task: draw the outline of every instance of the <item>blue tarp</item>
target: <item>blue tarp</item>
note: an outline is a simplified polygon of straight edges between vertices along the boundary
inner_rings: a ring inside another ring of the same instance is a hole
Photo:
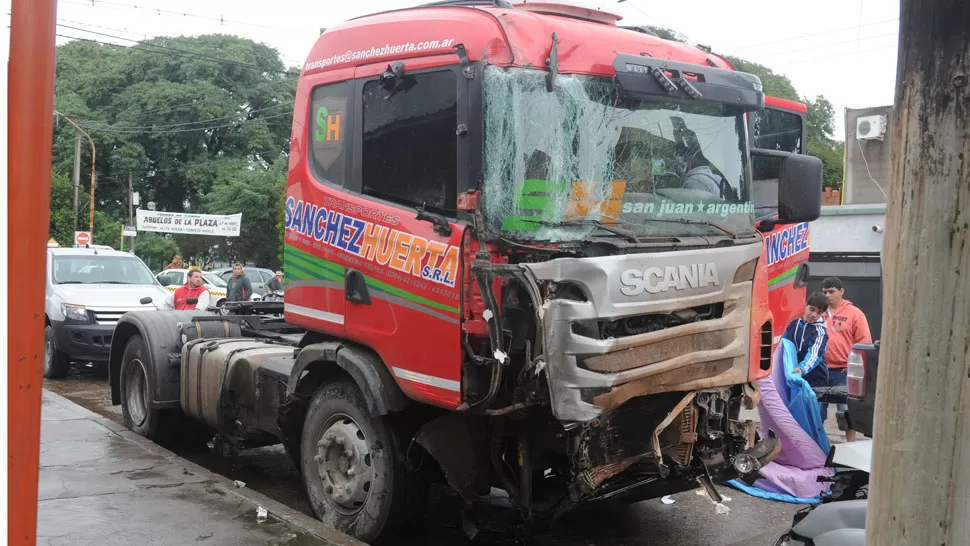
[[[760,471],[764,477],[751,486],[737,480],[731,480],[728,484],[755,496],[779,501],[797,503],[813,503],[819,501],[819,494],[828,489],[829,484],[816,482],[819,475],[832,475],[832,470],[824,466],[830,446],[821,418],[819,404],[811,386],[799,375],[792,373],[798,363],[796,347],[788,340],[782,339],[773,356],[772,375],[757,382],[762,392],[762,398],[758,408],[763,438],[771,429],[782,443],[781,453]]]

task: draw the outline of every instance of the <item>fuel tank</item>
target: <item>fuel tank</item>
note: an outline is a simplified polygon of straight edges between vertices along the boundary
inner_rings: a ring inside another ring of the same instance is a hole
[[[194,339],[183,346],[181,373],[181,407],[184,413],[207,424],[218,432],[240,439],[254,438],[268,434],[279,438],[280,434],[276,422],[276,409],[285,397],[286,384],[294,362],[294,346],[249,338],[233,338],[207,339]]]

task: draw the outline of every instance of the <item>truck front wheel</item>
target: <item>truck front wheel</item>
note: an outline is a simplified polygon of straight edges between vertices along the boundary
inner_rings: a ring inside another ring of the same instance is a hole
[[[348,381],[322,385],[317,391],[309,407],[303,429],[300,453],[302,473],[307,493],[316,516],[324,523],[368,543],[394,542],[400,539],[400,533],[420,519],[422,485],[419,478],[406,470],[401,443],[383,418],[371,416],[362,395],[357,386]]]

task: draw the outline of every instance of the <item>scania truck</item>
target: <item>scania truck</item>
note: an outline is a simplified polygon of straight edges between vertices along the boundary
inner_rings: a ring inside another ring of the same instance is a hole
[[[754,121],[767,110],[761,82],[708,51],[620,27],[615,14],[553,3],[456,0],[365,16],[325,30],[309,53],[296,94],[285,208],[285,302],[228,303],[221,314],[193,311],[132,311],[120,319],[110,346],[112,396],[130,429],[151,438],[196,430],[185,421],[207,425],[227,446],[246,447],[283,443],[301,473],[313,512],[325,523],[367,542],[393,541],[417,519],[429,483],[440,480],[469,502],[502,488],[524,522],[545,522],[577,505],[609,499],[635,501],[703,487],[716,499],[713,483],[739,477],[750,480],[780,451],[779,441],[738,416],[760,397],[754,381],[769,374],[775,320],[770,309],[764,232],[781,232],[818,217],[821,199],[820,160],[772,146],[757,147],[771,132]],[[785,236],[785,248],[795,248],[798,234]],[[768,193],[774,213],[761,214]],[[768,188],[756,202],[756,182]]]

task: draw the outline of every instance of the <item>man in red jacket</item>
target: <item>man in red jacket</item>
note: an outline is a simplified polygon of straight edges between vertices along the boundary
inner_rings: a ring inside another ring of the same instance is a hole
[[[187,281],[184,285],[175,290],[172,297],[169,301],[169,307],[179,310],[188,310],[193,309],[204,310],[208,308],[210,300],[210,295],[208,290],[204,285],[204,281],[202,271],[194,267],[189,269]],[[190,304],[186,301],[191,298],[195,298],[198,300],[196,304]]]
[[[847,358],[853,346],[858,343],[872,343],[868,322],[862,310],[844,297],[844,290],[841,280],[835,276],[822,280],[822,291],[828,301],[828,308],[824,315],[828,337],[825,359],[829,372],[829,385],[847,385]],[[853,442],[856,438],[856,432],[850,429],[846,434],[846,441]],[[827,404],[822,404],[823,419],[827,417]]]

